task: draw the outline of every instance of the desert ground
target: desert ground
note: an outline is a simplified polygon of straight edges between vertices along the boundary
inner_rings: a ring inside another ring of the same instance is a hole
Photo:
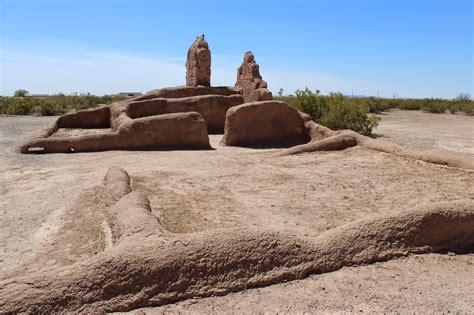
[[[104,215],[96,209],[104,176],[111,166],[120,166],[131,175],[133,190],[148,194],[152,211],[168,231],[182,234],[238,227],[276,230],[303,239],[310,239],[328,230],[362,218],[397,213],[429,202],[474,199],[474,171],[431,164],[357,146],[342,151],[310,153],[283,157],[273,157],[279,149],[260,149],[219,146],[220,135],[210,135],[213,150],[191,151],[113,151],[92,153],[25,155],[15,152],[16,146],[56,119],[52,117],[2,116],[0,120],[0,280],[43,269],[72,264],[93,256],[109,245]],[[190,299],[158,307],[133,310],[137,313],[191,312],[196,313],[220,312],[359,312],[467,312],[474,310],[474,254],[445,253],[416,255],[358,267],[346,267],[330,273],[311,275],[307,278],[215,297]],[[383,119],[375,132],[378,138],[421,149],[438,148],[474,154],[474,117],[457,114],[432,114],[415,111],[394,111],[379,116]]]

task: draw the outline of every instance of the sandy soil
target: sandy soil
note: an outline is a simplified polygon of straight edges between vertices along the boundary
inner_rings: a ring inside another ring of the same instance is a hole
[[[282,313],[388,313],[468,313],[473,310],[474,304],[472,293],[474,282],[472,275],[474,267],[474,255],[453,256],[434,254],[409,256],[408,258],[358,267],[345,267],[335,272],[319,275],[313,275],[306,279],[293,281],[262,288],[253,289],[220,297],[189,300],[156,308],[148,308],[137,310],[133,313],[138,314],[189,313],[241,313],[251,309],[253,313],[267,314]]]
[[[394,110],[387,114],[379,115],[382,119],[382,123],[377,129],[375,133],[384,139],[390,141],[400,144],[423,149],[438,148],[474,154],[474,117],[470,117],[462,114],[441,114],[425,113],[421,111],[406,111]]]
[[[272,159],[273,150],[222,147],[218,146],[219,135],[211,136],[213,151],[121,151],[94,153],[36,155],[20,155],[13,150],[15,146],[55,119],[51,117],[0,117],[0,279],[38,267],[39,262],[52,266],[73,262],[94,254],[106,245],[100,227],[102,219],[93,212],[95,194],[108,168],[119,164],[132,175],[132,189],[148,193],[153,211],[168,230],[180,233],[235,226],[251,226],[284,231],[304,238],[315,236],[325,230],[362,218],[380,214],[397,212],[427,202],[474,197],[474,172],[438,166],[361,148],[353,148],[339,152],[316,153]],[[361,267],[346,268],[333,273],[314,276],[307,279],[219,297],[193,300],[144,311],[157,312],[219,312],[252,310],[257,312],[274,311],[304,312],[309,311],[465,311],[474,309],[473,289],[474,255],[449,256],[432,254]],[[385,139],[422,148],[437,147],[474,154],[474,117],[447,114],[439,115],[418,112],[396,111],[382,116],[382,122],[376,133]],[[79,247],[57,250],[64,238],[73,236],[82,242]],[[77,203],[88,205],[84,211],[78,211]]]

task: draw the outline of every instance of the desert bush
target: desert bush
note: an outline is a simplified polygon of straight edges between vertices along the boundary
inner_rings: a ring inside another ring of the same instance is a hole
[[[355,98],[349,98],[352,103],[368,108],[368,112],[375,113],[380,113],[389,109],[396,108],[403,110],[421,110],[434,113],[443,113],[447,110],[452,113],[460,112],[469,115],[474,115],[474,102],[468,94],[462,94],[453,100],[439,99],[401,99],[399,98],[389,99],[369,97]],[[299,106],[299,101],[297,97],[285,96],[276,98],[297,107]],[[298,91],[300,94],[304,92],[308,100],[319,96],[319,91],[310,95],[306,91]],[[309,112],[314,109],[310,106],[303,104],[302,107],[309,108],[307,111]]]
[[[371,113],[379,113],[385,111],[389,108],[389,105],[386,99],[371,97],[367,97],[369,98],[364,98],[354,99],[354,103],[355,102],[364,106],[366,106]]]
[[[5,113],[11,115],[29,115],[33,113],[33,103],[28,101],[26,98],[22,97],[17,97],[19,98],[13,98],[11,102],[8,105],[5,110]]]
[[[340,93],[331,93],[327,98],[327,106],[320,120],[321,124],[335,130],[346,129],[350,129],[365,135],[371,135],[374,128],[376,128],[381,118],[374,116],[370,116],[366,113],[371,109],[366,105],[356,104],[350,101],[351,100]]]
[[[39,106],[35,109],[35,113],[37,113],[43,116],[51,116],[60,115],[64,114],[67,111],[57,103],[51,100],[47,99],[39,103]]]
[[[472,101],[469,94],[460,94],[459,96],[455,98],[451,103],[450,101],[449,108],[450,112],[453,113],[458,112],[456,111],[462,112],[468,115],[474,115],[474,101]]]
[[[423,111],[432,113],[436,113],[440,114],[445,112],[447,108],[447,104],[442,101],[443,100],[429,99],[425,99],[421,108]]]
[[[441,114],[446,112],[447,107],[444,104],[440,103],[430,103],[422,107],[422,110],[426,112]]]
[[[471,102],[460,103],[458,108],[460,109],[458,110],[468,115],[474,115],[474,103],[473,101],[469,101]]]
[[[410,99],[406,99],[408,100],[404,100],[399,104],[398,108],[402,110],[420,110],[422,106],[422,103],[418,100]]]
[[[332,93],[327,96],[322,96],[318,90],[313,92],[307,88],[304,90],[297,90],[294,97],[290,99],[287,97],[278,99],[285,101],[311,116],[313,120],[327,127],[335,130],[350,129],[369,136],[378,124],[380,118],[368,115],[369,109],[367,105],[354,103],[347,97],[339,93]]]
[[[319,89],[313,92],[307,88],[304,90],[299,90],[295,91],[296,96],[295,105],[299,110],[309,115],[316,121],[320,121],[323,115],[327,110],[327,101],[326,97],[321,96]]]
[[[69,95],[59,94],[54,95],[42,98],[36,98],[27,96],[15,97],[0,97],[0,113],[15,115],[40,115],[44,116],[61,115],[67,112],[80,110],[94,107],[100,104],[109,104],[124,99],[123,97],[111,96],[96,96],[88,94],[80,94],[82,95],[73,94]]]
[[[12,101],[12,98],[0,96],[0,114],[6,114],[6,110],[8,106],[9,106]]]

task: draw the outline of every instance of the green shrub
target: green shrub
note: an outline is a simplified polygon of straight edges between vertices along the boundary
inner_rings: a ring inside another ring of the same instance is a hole
[[[387,103],[386,103],[384,99],[372,97],[368,97],[370,98],[363,98],[362,100],[368,108],[370,113],[379,113],[388,109],[389,107]]]
[[[427,112],[440,114],[445,112],[447,108],[447,104],[445,104],[442,100],[430,99],[425,99],[421,108],[423,111]]]
[[[316,121],[320,121],[322,116],[327,110],[327,99],[320,95],[320,90],[313,92],[306,87],[305,90],[299,90],[295,91],[296,97],[296,101],[295,106],[301,111],[309,115]]]
[[[391,99],[376,98],[372,97],[354,98],[350,98],[351,103],[367,107],[369,112],[378,113],[385,111],[392,108],[397,108],[401,110],[423,110],[427,112],[438,113],[444,113],[447,109],[452,113],[461,112],[467,115],[474,115],[474,101],[470,99],[470,96],[466,94],[462,94],[453,100],[439,99],[401,99],[397,98]],[[317,98],[320,97],[319,92],[313,93],[307,90],[302,91],[297,91],[301,96],[303,92],[304,94],[306,102],[299,105],[302,102],[296,97],[289,96],[281,97],[276,97],[276,99],[284,101],[306,112],[313,112],[313,107],[307,105],[316,102],[315,99],[319,102],[323,102]],[[312,116],[318,116],[313,114],[312,114]]]
[[[469,94],[461,94],[453,100],[450,104],[449,110],[453,113],[457,111],[463,112],[464,113],[468,115],[474,115],[474,102],[471,98]]]
[[[466,102],[458,103],[458,105],[457,109],[462,112],[466,114],[466,115],[470,115],[470,116],[474,115],[474,102],[472,101],[468,101],[470,102]]]
[[[358,104],[352,101],[340,93],[332,93],[328,96],[322,96],[318,90],[314,92],[305,87],[305,90],[300,90],[296,91],[296,97],[292,98],[288,103],[294,106],[301,111],[306,113],[312,117],[314,121],[334,130],[349,129],[359,132],[366,135],[370,135],[375,127],[377,126],[380,119],[377,117],[368,115],[369,107],[363,104]],[[281,101],[285,98],[279,98]]]
[[[6,114],[7,107],[10,105],[13,99],[14,98],[0,96],[0,114]]]
[[[62,108],[56,103],[49,100],[43,100],[45,101],[41,102],[39,108],[36,109],[36,113],[40,114],[43,116],[51,116],[60,115],[64,114],[65,110]]]
[[[422,106],[421,102],[417,101],[419,100],[408,99],[406,100],[405,100],[400,103],[398,108],[402,110],[420,110]]]
[[[40,115],[44,116],[61,115],[67,112],[80,110],[94,107],[100,104],[109,104],[126,98],[113,96],[96,96],[88,94],[77,95],[77,94],[68,95],[58,94],[42,98],[36,98],[27,96],[23,97],[0,97],[0,113],[15,115]]]
[[[26,98],[22,97],[17,97],[19,98],[14,98],[10,104],[6,108],[5,113],[11,115],[27,115],[32,114],[33,104],[34,103],[29,102]]]
[[[340,93],[331,93],[327,98],[327,107],[320,120],[321,124],[333,130],[350,129],[365,135],[371,135],[374,128],[376,128],[380,120],[377,116],[368,116],[369,107],[367,106],[352,103],[349,99]]]
[[[446,107],[444,104],[438,103],[431,103],[427,105],[422,107],[422,110],[426,112],[441,114],[446,112]]]

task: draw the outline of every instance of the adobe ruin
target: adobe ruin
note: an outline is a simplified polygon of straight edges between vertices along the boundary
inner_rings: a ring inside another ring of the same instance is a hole
[[[208,43],[204,40],[204,35],[200,35],[196,40],[189,49],[187,54],[186,69],[186,85],[195,87],[198,86],[210,86],[211,78],[211,53],[209,49]]]
[[[51,126],[41,132],[38,136],[23,144],[20,149],[21,153],[58,153],[137,149],[210,149],[208,133],[223,133],[227,110],[232,107],[254,101],[272,100],[272,96],[259,72],[259,68],[251,52],[245,53],[244,62],[237,71],[237,81],[234,87],[230,86],[212,87],[210,83],[211,75],[211,54],[208,43],[202,34],[195,41],[188,50],[186,65],[186,85],[153,90],[143,95],[97,108],[89,109],[63,115]],[[95,133],[77,136],[58,136],[54,134],[61,128],[97,129]]]
[[[413,254],[421,254],[472,251],[474,247],[474,201],[464,199],[421,205],[415,208],[357,220],[328,230],[318,235],[300,237],[292,233],[245,226],[181,233],[170,230],[151,209],[151,202],[140,185],[131,185],[130,175],[121,167],[111,167],[104,178],[103,184],[85,192],[87,203],[77,202],[71,206],[82,211],[89,208],[91,212],[97,208],[103,217],[104,237],[110,242],[91,256],[74,263],[54,265],[50,268],[36,268],[22,275],[14,275],[0,281],[0,313],[37,313],[70,312],[99,313],[127,311],[143,307],[151,307],[199,297],[216,296],[335,271],[341,268],[381,262]],[[348,130],[334,131],[318,124],[309,116],[283,102],[273,101],[252,54],[246,53],[234,87],[210,87],[210,52],[203,35],[191,46],[188,61],[209,51],[209,72],[200,77],[202,64],[187,62],[187,85],[150,91],[145,95],[101,107],[64,115],[38,137],[21,146],[22,153],[86,152],[91,151],[143,149],[210,149],[208,132],[224,132],[221,144],[232,146],[247,146],[284,143],[301,144],[277,152],[271,156],[283,156],[317,151],[340,150],[359,145],[375,150],[423,160],[427,162],[474,170],[474,162],[471,158],[445,150],[420,151],[369,138]],[[83,136],[53,136],[61,128],[101,129],[103,133]],[[159,176],[166,186],[166,176]]]
[[[259,70],[259,66],[256,62],[253,54],[251,51],[247,51],[244,56],[243,62],[237,71],[237,80],[235,86],[242,89],[242,94],[244,98],[245,102],[263,101],[268,100],[272,100],[272,96],[271,92],[267,88],[267,83],[263,80]]]
[[[211,149],[208,133],[224,133],[220,145],[259,147],[287,147],[296,145],[273,155],[281,156],[319,151],[341,150],[355,146],[363,146],[374,150],[425,161],[432,163],[470,169],[474,169],[474,162],[469,155],[438,149],[423,151],[403,147],[393,143],[364,136],[350,130],[333,131],[314,122],[311,117],[303,113],[286,103],[272,100],[272,95],[261,75],[253,53],[249,51],[245,53],[243,62],[237,71],[237,80],[234,86],[224,86],[214,87],[210,86],[211,66],[211,55],[208,44],[201,34],[189,48],[186,64],[186,86],[180,86],[153,90],[143,95],[101,107],[66,114],[58,118],[54,124],[44,130],[36,137],[26,142],[19,148],[21,153],[67,153],[114,150]],[[76,136],[55,135],[60,128],[95,129],[95,133]]]

